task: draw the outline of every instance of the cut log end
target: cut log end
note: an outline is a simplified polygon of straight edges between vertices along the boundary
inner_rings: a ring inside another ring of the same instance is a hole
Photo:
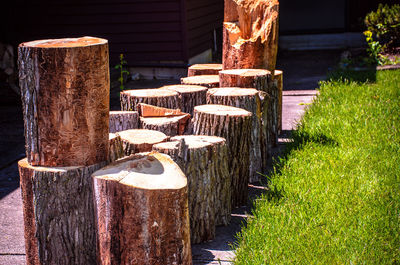
[[[193,76],[182,78],[181,79],[181,83],[187,85],[197,85],[204,86],[210,88],[218,87],[219,85],[219,76],[217,75],[200,75],[198,76]]]
[[[21,47],[28,47],[49,48],[64,48],[83,47],[109,43],[106,39],[103,39],[94,37],[84,36],[86,37],[72,38],[56,39],[52,39],[40,40],[22,43],[18,46]]]
[[[196,106],[194,110],[195,112],[199,112],[209,114],[220,116],[227,116],[225,115],[232,116],[252,116],[251,112],[249,112],[243,109],[230,106],[211,104],[208,104],[204,105]]]
[[[189,113],[187,114],[177,116],[157,117],[140,117],[141,128],[146,129],[160,131],[168,136],[172,136],[184,134],[185,131],[188,126],[188,124],[190,117]]]
[[[175,91],[179,93],[180,94],[194,93],[196,92],[207,91],[208,88],[203,86],[197,85],[169,85],[167,86],[163,86],[162,89],[167,89]]]
[[[229,87],[223,87],[219,88],[209,89],[207,93],[210,96],[216,96],[233,97],[250,96],[254,96],[258,94],[258,91],[255,89],[249,88]]]
[[[165,89],[139,89],[137,90],[127,90],[120,93],[121,107],[122,110],[137,110],[137,106],[139,103],[143,103],[159,107],[162,107],[172,109],[180,109],[180,103],[178,93],[174,91]]]
[[[218,75],[218,72],[222,70],[222,64],[194,64],[188,68],[188,77],[192,76],[203,75]]]
[[[127,155],[142,152],[147,152],[151,151],[154,144],[166,141],[169,138],[164,133],[157,131],[153,130],[141,129],[131,129],[133,130],[128,130],[117,133],[121,138],[123,142],[125,153]]]

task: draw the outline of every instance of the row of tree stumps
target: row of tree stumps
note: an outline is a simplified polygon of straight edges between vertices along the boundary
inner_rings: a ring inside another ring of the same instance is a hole
[[[198,243],[214,239],[216,225],[229,225],[232,207],[247,205],[247,183],[259,181],[260,173],[265,171],[271,147],[276,144],[281,122],[282,100],[282,72],[276,70],[278,1],[251,1],[225,0],[223,65],[193,65],[188,70],[188,77],[181,79],[181,85],[166,86],[158,89],[132,90],[121,92],[121,111],[109,111],[109,85],[108,44],[106,40],[90,37],[71,39],[47,40],[24,43],[19,46],[20,83],[23,105],[27,158],[19,162],[24,209],[25,241],[28,264],[192,264],[190,243]]]

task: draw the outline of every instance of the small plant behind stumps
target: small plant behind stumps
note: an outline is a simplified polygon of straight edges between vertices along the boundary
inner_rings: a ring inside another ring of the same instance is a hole
[[[119,59],[120,57],[120,63],[113,68],[121,70],[120,71],[120,78],[119,76],[118,80],[120,83],[120,89],[121,91],[125,90],[125,85],[124,87],[125,80],[124,75],[129,75],[129,71],[125,69],[125,65],[127,65],[127,61],[124,58],[124,56],[121,52]]]

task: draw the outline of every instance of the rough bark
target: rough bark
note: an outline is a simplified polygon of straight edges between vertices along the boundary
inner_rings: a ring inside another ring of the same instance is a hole
[[[222,64],[194,64],[188,68],[188,77],[192,76],[205,75],[218,75],[218,72],[222,70]]]
[[[191,136],[179,136],[171,138],[171,142],[160,143],[153,146],[153,150],[167,154],[179,165],[187,177],[188,181],[189,212],[190,220],[191,242],[196,243],[204,242],[214,239],[216,225],[229,224],[231,212],[231,180],[228,168],[228,157],[227,148],[224,138],[212,136],[189,135]]]
[[[283,71],[279,70],[275,70],[274,73],[274,79],[276,79],[277,80],[278,96],[278,135],[281,133],[282,129],[282,124],[283,98]]]
[[[96,170],[102,167],[105,163],[98,164],[86,167],[45,167],[31,166],[26,158],[18,162],[20,177],[20,183],[22,192],[24,220],[26,257],[27,264],[96,264],[96,238],[93,200],[93,194],[90,175]]]
[[[181,106],[182,111],[188,113],[192,116],[193,116],[193,111],[195,106],[206,104],[206,93],[208,89],[208,88],[204,86],[192,85],[168,85],[170,86],[166,86],[162,87],[165,89],[169,89],[177,92],[179,95],[181,103],[182,108]]]
[[[122,138],[124,151],[125,155],[129,155],[141,152],[147,152],[151,151],[154,144],[160,143],[165,141],[169,138],[163,133],[158,131],[145,129],[133,129],[131,130],[124,131],[116,133]]]
[[[93,174],[94,192],[96,206],[98,245],[98,264],[112,265],[129,264],[192,264],[189,227],[187,179],[179,167],[168,156],[157,152],[144,155],[134,155],[128,158],[117,161]]]
[[[277,0],[225,0],[225,13],[223,27],[223,69],[236,69],[255,68],[267,69],[271,71],[275,70],[278,42],[278,24],[279,4]]]
[[[167,108],[172,109],[180,109],[181,104],[179,100],[178,93],[170,90],[162,89],[138,89],[134,90],[127,90],[120,93],[121,110],[137,111],[137,104],[143,103],[155,106]]]
[[[109,115],[109,129],[110,133],[115,133],[117,132],[131,129],[135,129],[139,128],[139,113],[136,111],[110,111]]]
[[[171,109],[160,107],[155,106],[143,103],[139,103],[137,107],[140,115],[140,117],[163,117],[174,116],[183,115],[187,113],[183,113],[180,109]]]
[[[199,76],[193,76],[182,78],[181,79],[181,84],[186,85],[196,85],[203,86],[209,88],[214,88],[219,86],[219,76],[217,75],[201,75]]]
[[[116,134],[112,133],[110,133],[109,136],[109,153],[108,162],[110,163],[115,161],[123,157],[124,157],[124,152],[122,140],[120,136]]]
[[[194,134],[201,135],[210,135],[219,136],[225,138],[227,143],[229,160],[228,162],[229,172],[232,178],[232,207],[246,205],[247,201],[249,174],[251,134],[251,112],[235,107],[220,105],[201,105],[194,108],[193,127]]]
[[[188,125],[190,118],[190,114],[185,114],[185,115],[165,117],[140,117],[141,128],[144,129],[153,130],[161,132],[170,137],[184,134]]]
[[[109,92],[110,83],[109,78],[108,44],[107,40],[89,37],[36,41],[19,44],[18,51],[19,77],[23,107],[27,159],[32,165],[51,166],[63,166],[92,165],[106,160],[108,152]]]
[[[264,161],[268,158],[264,149],[267,144],[262,132],[262,117],[261,112],[263,104],[264,96],[260,95],[262,92],[255,89],[250,89],[231,87],[227,87],[223,88],[216,88],[208,90],[207,95],[207,104],[216,104],[236,107],[244,109],[252,113],[251,141],[250,160],[250,182],[256,182],[260,180],[260,173],[263,173],[266,169],[264,166]]]

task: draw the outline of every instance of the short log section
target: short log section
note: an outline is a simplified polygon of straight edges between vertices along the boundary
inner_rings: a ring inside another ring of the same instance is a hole
[[[274,78],[277,82],[278,92],[278,135],[281,133],[282,129],[282,121],[283,101],[283,71],[279,70],[275,70],[274,73]]]
[[[165,108],[174,109],[180,109],[180,103],[178,93],[174,91],[163,89],[138,89],[134,90],[127,90],[120,93],[121,110],[130,111],[137,111],[137,106],[139,103],[143,103]]]
[[[188,77],[192,76],[203,75],[218,75],[218,72],[222,70],[222,64],[194,64],[188,68]]]
[[[108,162],[110,163],[115,161],[125,156],[122,140],[120,136],[116,134],[112,133],[110,133],[109,136],[109,155]]]
[[[186,85],[196,85],[203,86],[209,88],[214,88],[219,86],[219,76],[217,75],[201,75],[197,76],[193,76],[181,78],[181,84]]]
[[[267,145],[263,136],[262,129],[262,122],[261,109],[264,103],[263,100],[264,97],[260,97],[260,93],[264,93],[253,89],[252,89],[230,87],[216,88],[208,90],[207,95],[207,104],[213,104],[226,105],[244,109],[252,113],[251,141],[250,158],[250,183],[260,181],[260,173],[264,173],[264,161],[268,159],[267,150],[264,149]]]
[[[18,161],[23,204],[26,261],[28,265],[47,264],[96,264],[96,236],[92,185],[90,176],[95,171],[102,167],[105,163],[98,164],[86,167],[45,167],[31,166],[26,158]]]
[[[229,106],[219,105],[201,105],[194,108],[193,127],[194,134],[199,135],[210,135],[219,136],[225,138],[227,143],[229,159],[228,164],[230,174],[232,178],[232,183],[231,187],[232,193],[232,207],[236,207],[246,205],[247,201],[250,159],[251,131],[251,113],[243,109]]]
[[[166,155],[155,152],[143,155],[134,155],[128,158],[117,161],[110,165],[97,171],[92,175],[94,184],[97,222],[98,240],[98,260],[103,264],[150,264],[154,265],[163,264],[192,264],[190,238],[188,208],[188,196],[187,179],[179,167]]]
[[[157,131],[153,130],[141,129],[134,129],[130,130],[124,131],[117,133],[121,138],[123,143],[123,146],[125,155],[129,155],[141,152],[150,152],[154,144],[160,143],[165,141],[169,138],[164,133]]]
[[[170,86],[166,86],[162,87],[162,88],[171,90],[176,91],[179,95],[181,103],[181,108],[183,112],[188,113],[192,116],[193,116],[193,111],[195,106],[202,105],[206,104],[206,93],[208,89],[208,88],[204,86],[192,85],[168,85]]]
[[[184,134],[189,125],[190,117],[189,113],[184,115],[177,116],[161,117],[140,117],[141,128],[144,129],[153,130],[161,132],[170,137]]]
[[[132,129],[138,129],[139,127],[139,113],[136,111],[110,111],[109,116],[110,114],[109,121],[109,127],[110,133],[115,133],[121,131]]]
[[[18,46],[19,82],[21,89],[21,94],[25,127],[26,151],[29,164],[41,166],[62,166],[93,165],[107,160],[108,147],[109,91],[110,84],[109,75],[108,41],[104,39],[89,37],[78,38],[41,40],[23,43]]]
[[[189,136],[179,136],[171,138],[171,142],[160,143],[153,146],[153,150],[170,155],[173,160],[177,163],[186,175],[188,180],[189,198],[189,208],[191,239],[191,243],[200,243],[214,239],[216,225],[225,224],[229,223],[231,211],[231,180],[228,168],[228,156],[227,149],[224,138],[213,136],[195,136],[191,135]]]

